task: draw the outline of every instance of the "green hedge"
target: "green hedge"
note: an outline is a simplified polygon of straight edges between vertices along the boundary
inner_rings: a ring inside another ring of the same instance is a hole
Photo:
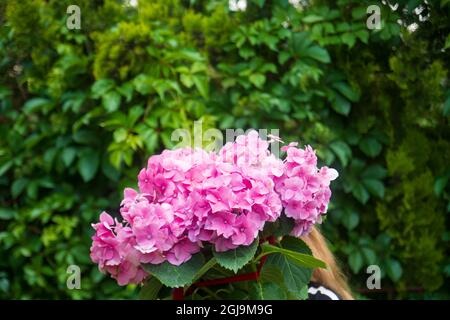
[[[450,271],[448,213],[450,209],[450,93],[448,80],[450,37],[450,1],[442,0],[427,4],[417,0],[400,1],[396,12],[379,2],[383,26],[381,30],[368,30],[366,9],[373,1],[348,0],[330,1],[307,1],[309,5],[295,8],[286,0],[248,0],[246,11],[230,12],[227,1],[141,0],[137,9],[119,1],[76,1],[81,9],[81,30],[66,29],[66,9],[73,1],[49,0],[0,1],[0,293],[0,298],[136,298],[136,287],[122,288],[100,273],[89,258],[91,224],[103,209],[116,214],[122,189],[135,183],[135,176],[150,155],[174,146],[169,137],[175,128],[192,129],[194,120],[202,120],[203,128],[279,128],[283,138],[313,145],[323,163],[334,166],[340,171],[324,231],[349,275],[353,289],[365,289],[366,267],[371,264],[379,264],[383,274],[381,295],[366,293],[368,298],[447,298]],[[68,290],[66,268],[71,264],[80,265],[82,290]],[[408,25],[418,23],[418,29],[411,33],[397,23],[398,18]],[[423,10],[421,19],[413,10],[422,4]]]

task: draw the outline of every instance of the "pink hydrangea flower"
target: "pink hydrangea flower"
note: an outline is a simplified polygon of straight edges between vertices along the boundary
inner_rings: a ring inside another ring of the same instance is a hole
[[[176,244],[167,254],[167,259],[171,264],[175,265],[179,265],[189,260],[192,256],[194,254],[200,251],[200,246],[196,243],[192,242],[188,239],[183,239]]]
[[[140,265],[140,253],[133,248],[133,236],[130,228],[124,226],[117,221],[114,221],[112,217],[104,211],[100,216],[100,223],[92,225],[97,233],[92,237],[93,241],[91,248],[91,258],[94,262],[98,263],[100,271],[108,273],[117,280],[119,285],[125,285],[129,283],[141,283],[147,274]]]
[[[167,263],[178,265],[186,262],[207,243],[212,244],[217,252],[221,252],[249,245],[257,238],[267,222],[275,222],[280,216],[282,211],[296,222],[292,234],[298,237],[307,234],[313,225],[322,221],[322,215],[326,213],[331,195],[330,184],[338,175],[336,170],[325,167],[318,169],[316,154],[310,146],[300,150],[296,141],[281,149],[287,153],[284,162],[269,151],[270,142],[283,142],[277,137],[271,135],[269,141],[262,140],[256,131],[251,131],[246,135],[241,135],[233,142],[227,143],[217,154],[198,149],[185,148],[174,150],[166,150],[149,158],[147,166],[140,171],[137,178],[139,191],[129,188],[125,188],[120,210],[123,221],[119,222],[104,212],[100,215],[100,222],[92,225],[95,231],[91,251],[91,259],[98,264],[101,271],[109,273],[120,285],[142,282],[147,275],[141,265]]]
[[[105,212],[100,214],[100,222],[96,224],[92,224],[92,226],[96,232],[92,238],[93,242],[90,255],[92,260],[99,265],[100,269],[102,269],[106,266],[115,266],[119,265],[121,261],[121,257],[119,251],[119,242],[113,230],[114,230],[115,223],[113,219],[110,215]]]
[[[338,177],[337,171],[327,167],[317,168],[317,158],[313,149],[309,145],[304,149],[297,148],[297,143],[292,143],[281,149],[287,152],[285,163],[285,173],[280,177],[275,179],[276,186],[275,189],[280,196],[287,217],[295,219],[295,226],[292,232],[293,236],[301,236],[308,233],[314,223],[321,223],[322,219],[321,216],[327,212],[329,202],[331,195],[330,182]]]

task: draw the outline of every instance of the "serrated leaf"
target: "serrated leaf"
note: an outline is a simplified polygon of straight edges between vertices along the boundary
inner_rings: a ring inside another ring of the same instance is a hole
[[[156,277],[155,277],[150,276],[148,280],[145,281],[144,285],[141,289],[139,293],[139,299],[142,300],[155,300],[157,297],[159,292],[163,285],[162,284]]]
[[[262,274],[268,268],[278,268],[283,276],[284,283],[289,293],[298,299],[304,299],[305,297],[304,291],[311,278],[313,269],[300,266],[287,256],[281,253],[276,253],[269,255],[262,269]],[[285,249],[304,254],[310,254],[311,252],[307,246],[300,240],[295,238],[289,239],[293,237],[287,237],[287,239],[283,239],[282,244]]]
[[[195,275],[193,281],[194,282],[201,278],[201,277],[213,267],[217,264],[217,261],[215,257],[213,257],[200,268]]]
[[[295,263],[300,266],[308,268],[325,268],[326,266],[324,262],[315,258],[309,254],[305,254],[294,251],[281,248],[268,244],[262,244],[263,254],[269,254],[278,253],[282,254],[293,261]]]
[[[247,246],[240,246],[235,249],[230,250],[223,252],[217,252],[213,250],[214,257],[215,257],[219,265],[227,269],[234,271],[235,273],[249,262],[254,256],[258,247],[259,239],[257,238],[251,245]]]
[[[253,290],[250,294],[250,298],[253,300],[287,300],[287,295],[286,291],[277,283],[271,282],[255,282],[251,284]]]
[[[281,271],[276,267],[274,266],[270,266],[272,267],[266,267],[262,269],[260,274],[259,281],[264,282],[269,282],[282,283],[283,281],[283,275]]]
[[[174,288],[183,287],[192,284],[197,273],[202,267],[205,259],[201,253],[197,253],[191,257],[191,259],[184,263],[178,266],[173,265],[166,261],[160,264],[144,264],[143,267],[145,270],[157,278],[158,278],[161,283],[169,287]]]

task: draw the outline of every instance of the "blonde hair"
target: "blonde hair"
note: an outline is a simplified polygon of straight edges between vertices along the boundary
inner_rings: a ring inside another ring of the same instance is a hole
[[[318,268],[313,271],[312,281],[316,282],[332,290],[345,300],[353,300],[347,281],[345,276],[339,267],[333,255],[329,249],[326,240],[320,232],[319,230],[313,227],[310,233],[302,238],[302,239],[310,248],[314,257],[323,261],[327,264],[327,269]]]

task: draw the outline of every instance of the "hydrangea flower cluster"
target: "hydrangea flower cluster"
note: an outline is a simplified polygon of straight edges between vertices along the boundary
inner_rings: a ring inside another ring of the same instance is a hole
[[[121,285],[141,282],[147,275],[141,264],[158,264],[166,261],[174,265],[179,265],[187,261],[207,244],[213,245],[217,253],[252,244],[266,223],[277,221],[284,207],[285,215],[296,220],[293,235],[300,236],[306,233],[313,224],[321,221],[321,215],[326,212],[331,193],[329,187],[330,181],[337,177],[337,171],[324,167],[318,171],[316,155],[310,146],[304,150],[296,148],[296,144],[291,144],[283,149],[288,152],[285,162],[274,156],[269,150],[269,142],[261,139],[255,130],[248,134],[237,137],[235,142],[227,143],[217,154],[200,149],[185,148],[165,151],[149,158],[147,167],[141,170],[138,176],[138,191],[126,187],[120,211],[123,220],[119,222],[104,211],[100,216],[100,222],[92,225],[96,232],[92,239],[91,259],[98,264],[101,271],[109,273]]]
[[[282,176],[276,179],[276,190],[280,197],[284,208],[284,212],[286,216],[294,219],[295,225],[291,235],[299,237],[308,233],[313,225],[322,222],[322,215],[326,213],[331,195],[330,182],[338,177],[338,172],[333,168],[323,167],[319,170],[317,167],[317,158],[313,149],[308,145],[304,150],[298,148],[295,142],[281,148],[288,153],[284,163],[284,172]]]

